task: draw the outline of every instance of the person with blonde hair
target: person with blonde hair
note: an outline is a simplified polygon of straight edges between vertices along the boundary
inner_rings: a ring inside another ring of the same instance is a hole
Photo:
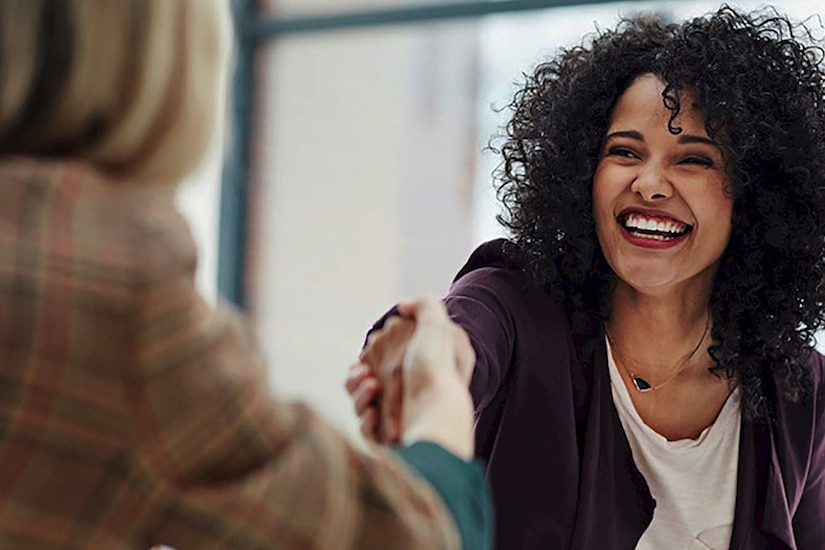
[[[378,333],[360,359],[361,368],[404,379],[404,445],[396,450],[361,454],[304,405],[282,403],[269,395],[258,355],[237,316],[227,306],[210,307],[194,288],[195,249],[186,224],[174,207],[175,183],[197,166],[212,138],[227,47],[226,9],[216,0],[3,0],[0,4],[0,428],[0,548],[144,548],[159,544],[179,548],[484,548],[490,531],[490,507],[480,468],[472,462],[472,411],[467,386],[474,354],[436,300],[419,300],[402,307],[403,316]]]

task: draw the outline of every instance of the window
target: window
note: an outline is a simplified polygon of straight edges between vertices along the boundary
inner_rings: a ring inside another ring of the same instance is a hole
[[[490,174],[499,160],[484,147],[506,121],[509,113],[495,110],[506,105],[522,72],[598,27],[611,28],[619,16],[643,9],[664,11],[677,20],[717,8],[719,2],[687,1],[595,4],[436,22],[363,27],[285,35],[258,43],[255,64],[254,113],[250,129],[248,242],[244,278],[247,305],[271,366],[271,381],[281,394],[309,400],[349,433],[355,433],[355,418],[342,386],[347,367],[355,358],[368,325],[399,298],[426,292],[442,294],[469,253],[480,241],[502,234],[494,219],[497,209]],[[217,194],[193,188],[183,190],[183,206],[195,219],[196,236],[203,238],[201,280],[214,293],[216,247],[209,237],[217,234]],[[296,0],[269,2],[265,9],[279,17],[322,16],[357,8],[362,11],[437,4],[411,0]],[[784,2],[781,8],[797,19],[824,13],[819,0]],[[742,0],[741,7],[758,8],[760,1]],[[204,178],[217,179],[216,162]]]

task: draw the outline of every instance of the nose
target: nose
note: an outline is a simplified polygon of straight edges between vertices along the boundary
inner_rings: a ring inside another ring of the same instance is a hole
[[[656,202],[664,200],[670,197],[673,192],[673,187],[662,167],[654,164],[649,164],[640,172],[631,184],[631,190],[642,198],[645,202]]]

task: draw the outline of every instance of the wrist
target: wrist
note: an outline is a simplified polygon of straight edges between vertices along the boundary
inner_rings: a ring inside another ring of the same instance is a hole
[[[474,453],[472,402],[466,388],[461,387],[459,391],[433,391],[405,404],[405,428],[401,436],[401,441],[405,446],[418,442],[431,442],[439,445],[464,460],[470,460]]]

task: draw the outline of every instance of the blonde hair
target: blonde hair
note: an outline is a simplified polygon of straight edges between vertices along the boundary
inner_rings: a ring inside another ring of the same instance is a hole
[[[102,169],[132,178],[175,181],[195,167],[213,135],[226,47],[219,0],[0,0],[0,155],[25,155],[82,158]]]

